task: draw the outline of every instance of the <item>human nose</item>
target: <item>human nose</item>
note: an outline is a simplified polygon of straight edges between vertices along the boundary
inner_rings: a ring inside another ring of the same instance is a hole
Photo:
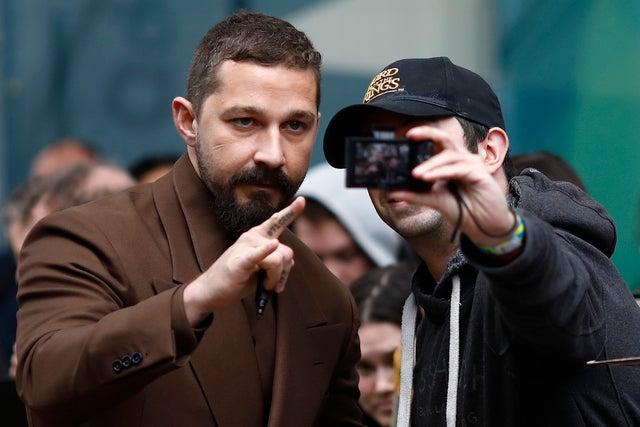
[[[275,131],[268,131],[265,135],[258,143],[254,156],[254,160],[256,164],[261,163],[275,169],[284,165],[285,159],[279,132]]]
[[[393,366],[385,366],[379,368],[376,373],[375,384],[375,388],[376,392],[383,393],[395,390],[394,389]]]

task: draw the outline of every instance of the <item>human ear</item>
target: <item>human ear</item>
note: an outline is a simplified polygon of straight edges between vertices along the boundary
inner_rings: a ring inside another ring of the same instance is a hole
[[[478,149],[488,170],[492,173],[494,173],[502,167],[505,158],[508,152],[509,146],[509,140],[505,131],[497,126],[489,130],[485,139],[478,144]]]
[[[195,115],[192,103],[183,97],[176,97],[172,103],[172,108],[174,124],[178,132],[185,142],[191,147],[195,147],[197,131],[197,119]]]

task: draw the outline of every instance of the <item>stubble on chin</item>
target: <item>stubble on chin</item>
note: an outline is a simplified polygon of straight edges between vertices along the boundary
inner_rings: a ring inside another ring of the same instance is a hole
[[[433,209],[422,206],[410,205],[400,209],[396,209],[391,206],[387,205],[385,215],[383,219],[389,226],[406,239],[410,239],[422,236],[436,235],[445,227],[445,219],[439,212]]]

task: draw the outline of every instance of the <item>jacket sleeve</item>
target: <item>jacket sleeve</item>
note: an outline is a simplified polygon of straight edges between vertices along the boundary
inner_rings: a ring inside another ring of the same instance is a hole
[[[123,272],[118,254],[90,219],[75,212],[63,212],[48,217],[35,227],[23,248],[19,271],[17,353],[19,360],[16,380],[20,396],[31,409],[55,418],[70,411],[81,417],[124,400],[158,377],[185,364],[189,354],[197,347],[197,336],[189,327],[182,305],[182,286],[175,286],[156,295],[152,286],[131,286]]]
[[[556,229],[533,215],[520,211],[525,223],[526,232],[524,252],[517,258],[505,265],[492,265],[490,256],[483,255],[468,239],[463,238],[462,247],[467,258],[482,271],[477,281],[488,281],[486,297],[490,304],[495,303],[495,313],[513,339],[525,342],[541,356],[579,363],[595,358],[603,349],[605,338],[605,303],[612,292],[622,293],[626,285],[608,257],[595,247],[564,230]]]

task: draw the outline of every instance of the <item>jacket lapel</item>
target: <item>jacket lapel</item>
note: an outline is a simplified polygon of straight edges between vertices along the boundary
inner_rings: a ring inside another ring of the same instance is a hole
[[[323,378],[331,378],[323,373],[325,352],[315,339],[315,331],[322,330],[328,321],[317,304],[312,290],[312,286],[323,286],[318,281],[303,275],[302,269],[294,267],[289,277],[287,286],[284,292],[278,296],[276,318],[277,326],[276,355],[272,401],[268,426],[284,426],[313,425],[313,418],[305,421],[304,417],[314,416],[317,412],[309,406],[314,402],[321,403],[324,390],[317,387]],[[297,255],[301,251],[296,246],[301,243],[286,230],[281,240],[292,248]]]
[[[174,167],[173,172],[162,177],[153,184],[153,196],[156,209],[166,237],[172,266],[174,284],[182,284],[190,282],[202,272],[197,261],[196,249],[190,238],[190,230],[177,193],[178,177],[187,174],[186,168],[191,166],[187,163],[189,158],[185,155],[178,160]]]
[[[216,421],[219,425],[264,426],[263,398],[251,332],[243,306],[240,302],[228,308],[215,313],[213,323],[206,331],[198,347],[191,357],[190,365],[201,386]],[[154,198],[167,238],[173,271],[173,282],[178,285],[191,282],[214,262],[227,247],[224,235],[217,226],[213,212],[209,208],[209,192],[196,173],[185,153],[178,161],[172,173],[158,180],[154,189]]]
[[[265,425],[264,412],[264,400],[260,386],[260,380],[256,357],[243,305],[239,303],[216,313],[213,323],[205,333],[199,347],[191,358],[191,364],[216,420],[219,425],[257,427]]]

